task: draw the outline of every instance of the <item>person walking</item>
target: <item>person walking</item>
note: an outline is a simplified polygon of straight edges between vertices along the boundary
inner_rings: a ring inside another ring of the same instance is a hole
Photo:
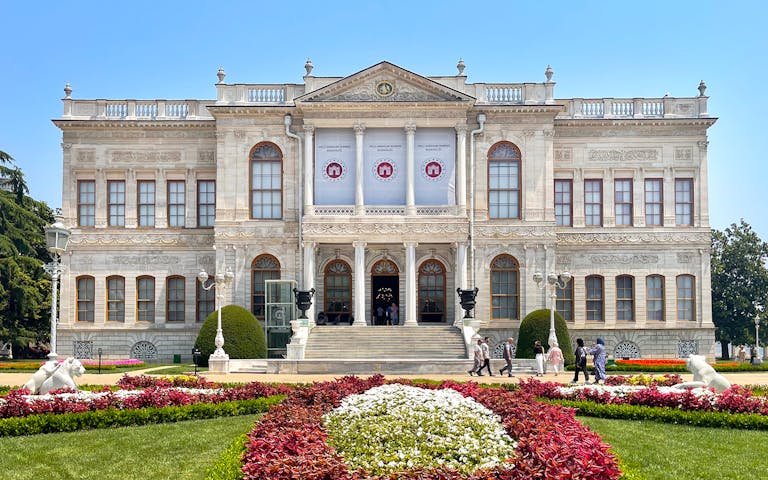
[[[547,360],[552,367],[555,373],[555,376],[558,376],[559,372],[564,361],[564,357],[560,348],[559,347],[557,342],[553,342],[553,344],[547,353]]]
[[[493,376],[490,364],[490,338],[486,336],[481,344],[481,348],[483,357],[483,363],[479,371],[481,374],[483,369],[487,369],[489,376]]]
[[[513,347],[514,341],[513,337],[509,337],[504,345],[503,352],[503,357],[507,365],[501,369],[498,374],[503,375],[504,371],[508,371],[508,377],[513,377],[512,369]]]
[[[536,339],[533,350],[535,356],[537,373],[536,372],[536,376],[544,376],[544,350],[540,341]]]
[[[473,352],[473,358],[474,362],[473,367],[468,373],[472,376],[473,374],[477,374],[479,376],[484,376],[480,371],[483,365],[483,356],[481,344],[483,343],[481,339],[478,339],[474,347]]]
[[[600,384],[604,383],[606,376],[605,365],[606,367],[607,356],[604,342],[601,337],[597,337],[596,342],[588,352],[593,355],[595,382]]]
[[[393,302],[388,309],[389,315],[390,321],[391,319],[392,325],[398,326],[399,324],[399,315],[398,313],[399,309],[397,304]]]
[[[587,353],[584,344],[583,339],[577,337],[577,346],[574,352],[575,358],[575,372],[574,379],[570,382],[574,384],[578,382],[579,371],[583,371],[585,383],[589,383],[589,375],[587,369]]]

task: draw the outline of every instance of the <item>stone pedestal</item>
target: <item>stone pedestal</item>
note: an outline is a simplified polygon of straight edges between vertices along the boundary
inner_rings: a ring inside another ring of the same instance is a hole
[[[229,355],[216,357],[212,356],[209,357],[209,373],[220,373],[225,374],[229,373]]]

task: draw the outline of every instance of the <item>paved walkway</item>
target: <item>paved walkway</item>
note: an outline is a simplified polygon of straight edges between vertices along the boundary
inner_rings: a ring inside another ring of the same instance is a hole
[[[209,380],[219,382],[250,382],[254,381],[267,382],[298,383],[309,383],[317,381],[325,381],[344,376],[340,374],[313,374],[309,375],[293,374],[212,374],[205,372],[201,374]],[[531,374],[523,374],[510,378],[506,376],[490,376],[486,375],[481,377],[465,375],[423,375],[386,375],[387,378],[397,378],[466,381],[470,380],[481,383],[516,383],[522,379],[537,378]],[[744,385],[768,385],[768,372],[738,372],[722,374],[733,384]],[[75,379],[77,383],[83,385],[89,384],[96,385],[114,385],[125,374],[121,373],[88,373]],[[0,373],[0,385],[21,386],[30,379],[32,373]],[[568,372],[555,376],[552,372],[539,379],[546,381],[558,381],[567,384],[573,377],[573,372]],[[129,372],[128,375],[138,375],[168,367],[155,367],[146,369]],[[692,374],[682,374],[683,379],[687,381],[692,380]]]

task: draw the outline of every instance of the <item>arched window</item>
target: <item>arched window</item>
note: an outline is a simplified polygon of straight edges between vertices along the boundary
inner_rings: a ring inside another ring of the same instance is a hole
[[[586,320],[594,322],[604,322],[604,280],[602,276],[596,275],[590,275],[585,278],[586,298]]]
[[[210,314],[215,311],[215,286],[206,289],[202,283],[198,281],[199,282],[195,282],[196,286],[196,321],[201,323],[205,321]]]
[[[80,322],[94,322],[95,302],[95,279],[91,276],[82,276],[77,278],[77,316],[76,320]]]
[[[491,319],[519,319],[519,264],[515,258],[505,254],[495,257],[491,263],[491,294],[492,300]]]
[[[621,275],[616,277],[616,316],[617,321],[634,321],[634,277],[627,275]]]
[[[107,277],[107,321],[120,322],[125,322],[125,281],[124,277],[118,276]]]
[[[261,143],[252,148],[249,156],[251,173],[250,181],[251,199],[251,219],[280,219],[282,215],[282,154],[275,144],[267,143]]]
[[[509,142],[500,142],[491,147],[488,156],[488,192],[489,214],[490,218],[520,218],[520,187],[521,153],[517,146]]]
[[[155,322],[155,281],[154,277],[148,276],[141,276],[136,279],[136,299],[137,321],[148,322]]]
[[[184,322],[185,312],[185,281],[184,277],[178,276],[167,277],[166,300],[166,322]]]
[[[677,319],[683,321],[691,321],[695,320],[695,277],[691,275],[680,275],[676,278],[677,292]]]
[[[445,268],[441,262],[433,259],[424,262],[419,269],[418,288],[418,299],[419,317],[422,322],[443,322],[445,319],[445,291],[446,277]]]
[[[328,323],[346,322],[350,321],[352,298],[352,277],[350,265],[342,260],[337,259],[331,262],[326,266],[324,274],[324,308]],[[361,317],[360,321],[365,321]]]
[[[647,320],[664,321],[664,277],[660,275],[650,275],[646,277],[646,298]]]
[[[266,286],[265,280],[275,280],[280,279],[280,265],[278,260],[271,255],[264,255],[256,256],[251,265],[251,291],[252,303],[251,305],[254,316],[261,321],[265,321],[265,306],[266,300],[265,296]]]

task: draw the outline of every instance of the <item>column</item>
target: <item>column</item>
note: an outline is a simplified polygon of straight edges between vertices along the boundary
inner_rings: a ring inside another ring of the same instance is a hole
[[[309,290],[315,287],[315,242],[307,241],[302,243],[303,249],[303,283],[300,289],[303,290]],[[315,306],[318,300],[314,299],[310,308],[306,313],[309,319],[308,325],[311,328],[315,326]]]
[[[402,301],[400,310],[401,320],[401,324],[408,326],[417,326],[418,312],[416,282],[416,256],[415,249],[418,244],[417,242],[403,242],[406,249],[406,290],[405,309],[402,308]],[[403,313],[405,317],[403,322]]]
[[[360,241],[356,241],[352,243],[355,250],[354,290],[354,316],[355,320],[352,326],[359,327],[363,327],[367,326],[365,309],[366,305],[365,282],[366,271],[365,273],[365,252],[366,242]]]
[[[365,125],[361,124],[356,124],[354,127],[356,142],[355,160],[356,160],[355,193],[355,215],[364,215],[365,211],[364,204],[364,141]]]
[[[415,136],[416,126],[413,124],[405,125],[406,139],[406,215],[416,215],[414,180],[414,168]]]
[[[457,288],[467,289],[466,273],[467,271],[467,244],[464,242],[456,242],[456,249],[455,272],[455,284]],[[460,326],[464,314],[458,295],[453,295],[453,292],[446,292],[447,295],[452,295],[454,299],[455,323]]]
[[[467,198],[466,191],[466,144],[467,124],[460,124],[455,127],[457,136],[456,147],[457,154],[456,161],[456,195],[458,210],[458,215],[466,215],[466,202]]]
[[[304,199],[304,214],[312,214],[314,211],[313,176],[314,168],[314,149],[313,144],[314,132],[315,126],[306,124],[303,127],[305,133],[304,138],[304,177],[303,181]]]

